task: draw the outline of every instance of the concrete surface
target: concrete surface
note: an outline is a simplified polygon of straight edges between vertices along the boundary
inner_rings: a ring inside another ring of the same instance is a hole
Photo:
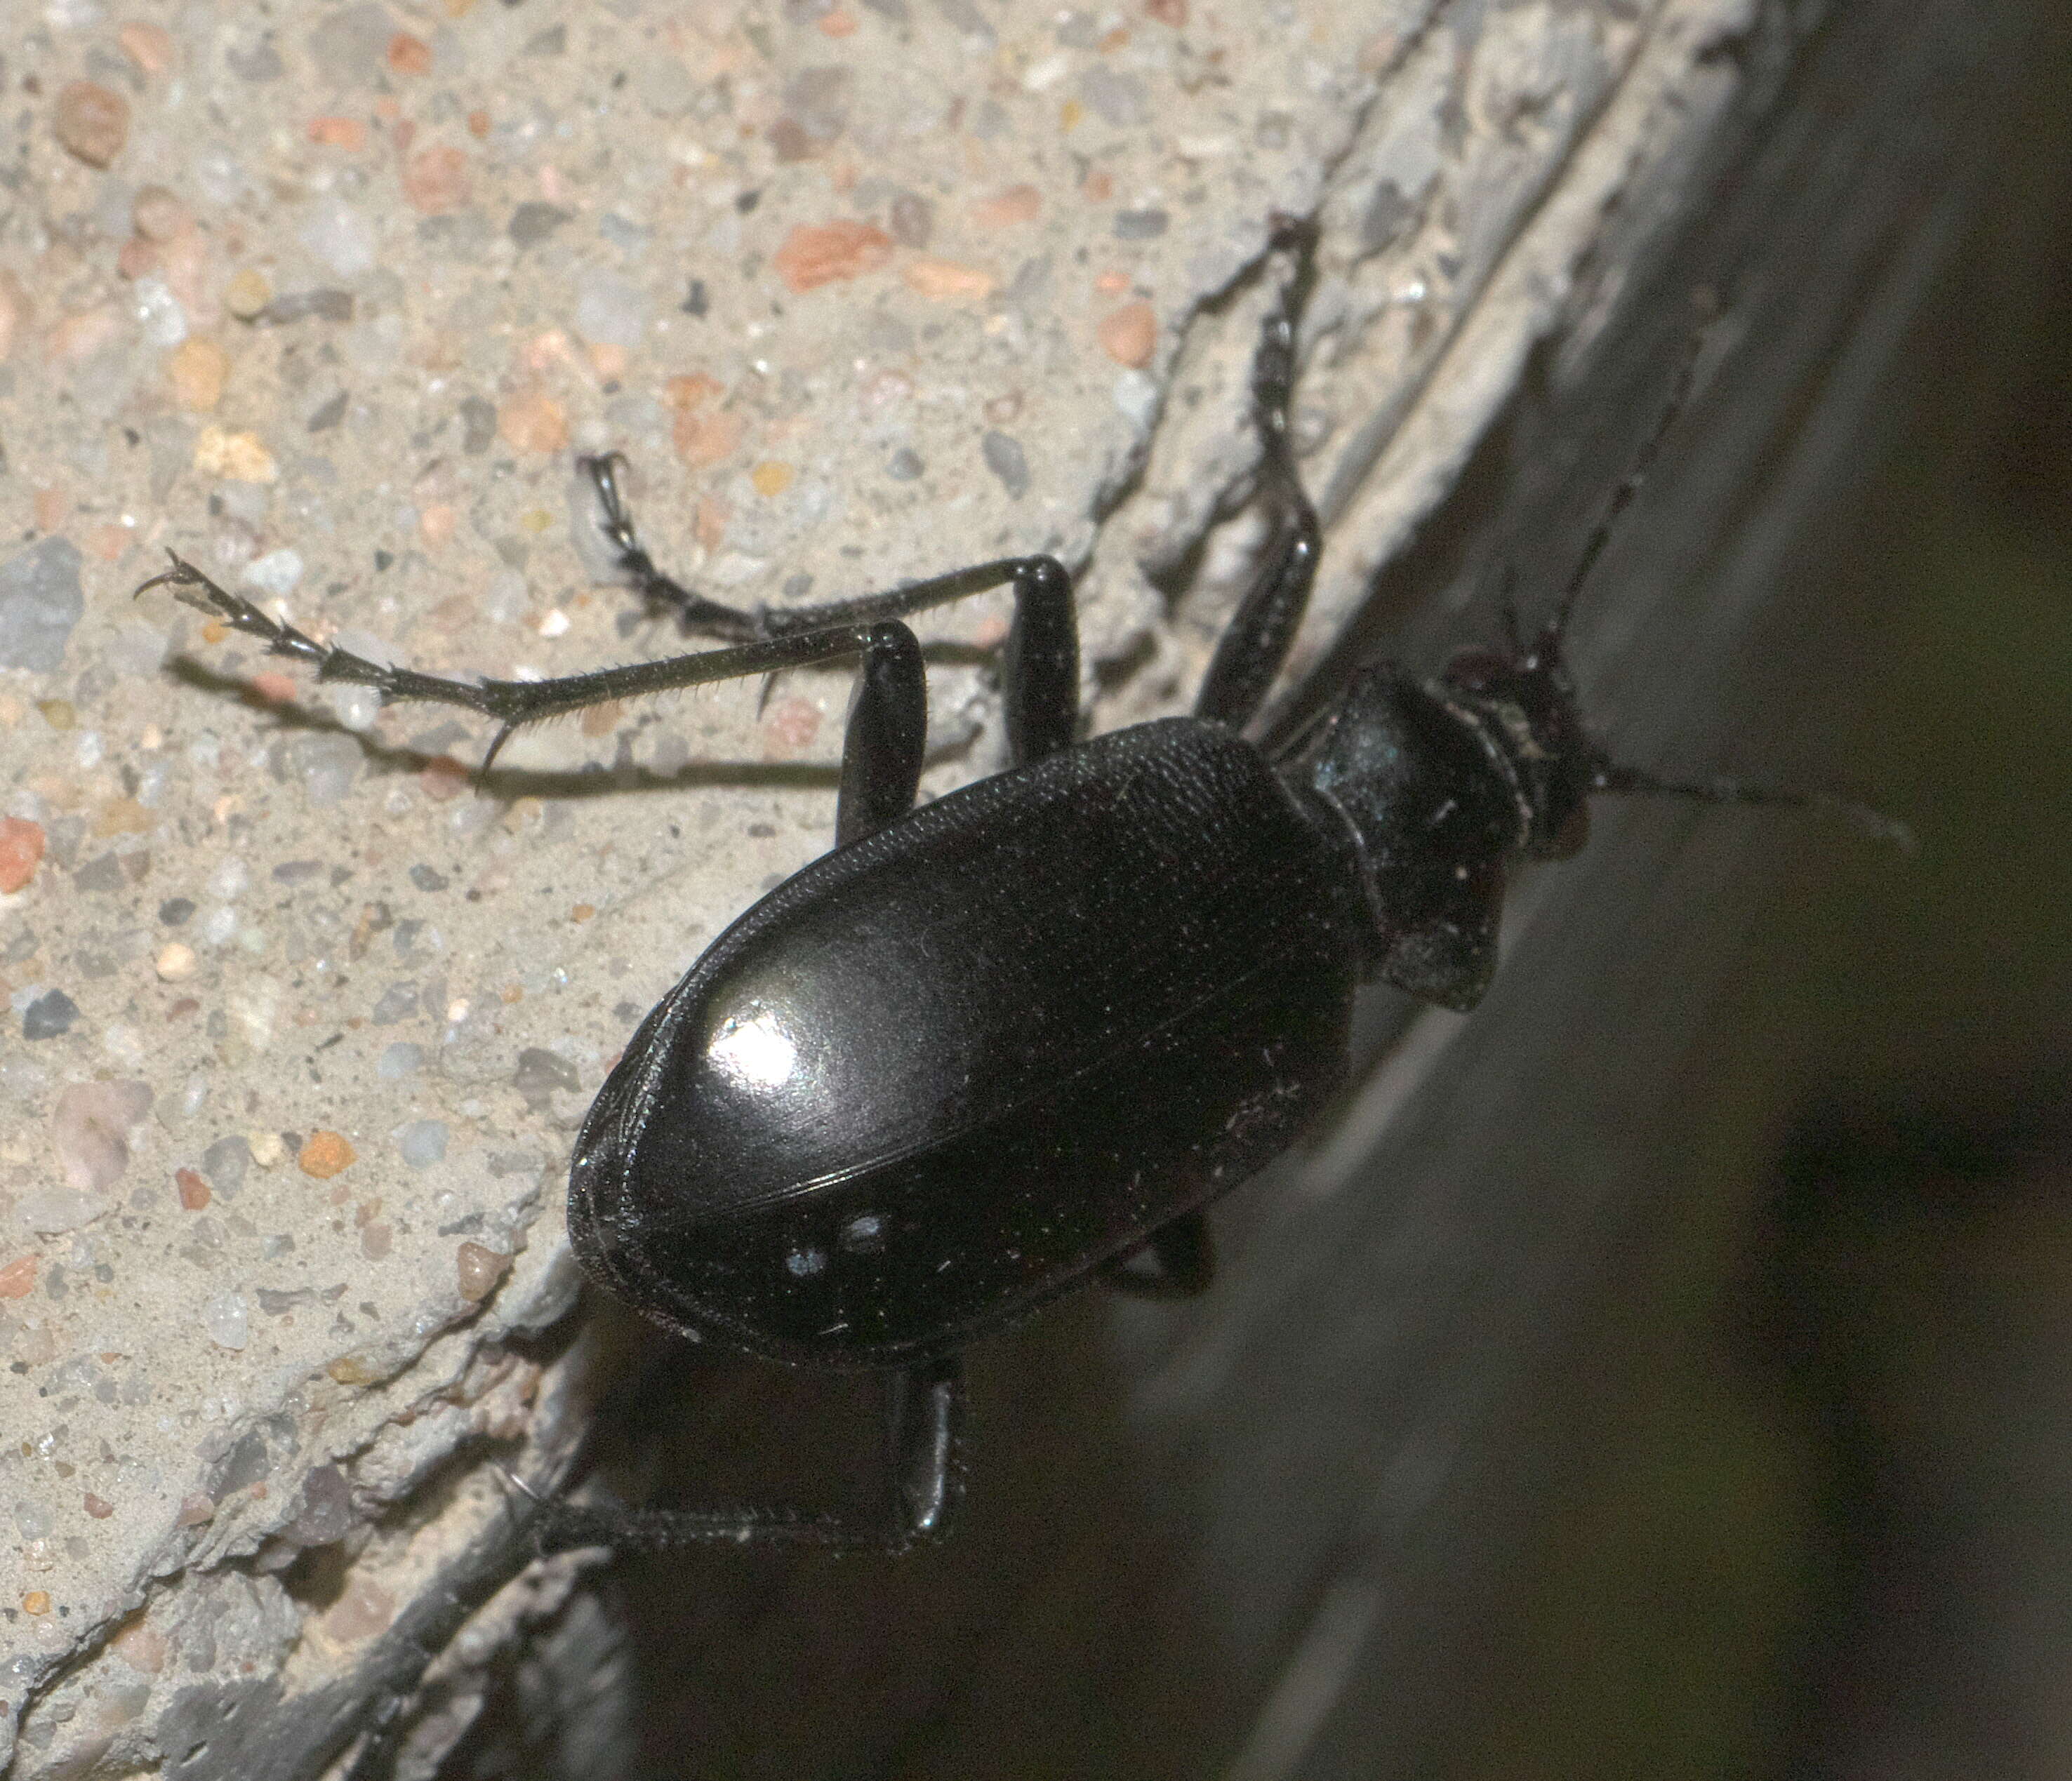
[[[608,585],[574,453],[619,447],[656,558],[725,599],[781,602],[862,591],[1005,551],[1055,550],[1079,572],[1094,724],[1183,708],[1244,567],[1249,355],[1277,273],[1261,256],[1277,214],[1318,214],[1325,228],[1297,425],[1333,536],[1298,670],[1329,646],[1381,564],[1445,492],[1543,339],[1580,355],[1744,76],[1719,47],[1752,16],[1732,0],[1528,5],[1149,3],[1078,10],[1017,0],[380,4],[272,10],[50,0],[0,47],[17,153],[0,199],[0,1697],[10,1775],[257,1773],[261,1734],[322,1698],[331,1717],[278,1773],[316,1772],[352,1732],[355,1664],[502,1502],[480,1456],[520,1463],[539,1370],[508,1348],[570,1303],[559,1194],[571,1132],[635,1021],[740,908],[827,845],[845,677],[816,673],[610,712],[518,740],[479,788],[480,723],[312,689],[163,597],[129,597],[170,545],[319,634],[447,672],[557,673],[678,646]],[[933,675],[936,791],[998,757],[989,670],[967,650]],[[999,602],[931,620],[930,638],[997,641]]]

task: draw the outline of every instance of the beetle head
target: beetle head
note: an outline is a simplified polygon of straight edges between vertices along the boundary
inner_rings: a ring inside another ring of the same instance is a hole
[[[1440,675],[1440,686],[1461,706],[1495,753],[1515,789],[1523,820],[1522,851],[1536,858],[1563,858],[1580,851],[1588,838],[1588,795],[1601,786],[1604,757],[1584,725],[1554,623],[1548,625],[1529,648],[1520,646],[1507,605],[1506,628],[1512,633],[1509,647],[1477,646],[1456,653]]]

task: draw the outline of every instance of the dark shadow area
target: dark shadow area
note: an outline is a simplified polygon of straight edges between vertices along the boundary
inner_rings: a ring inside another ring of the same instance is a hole
[[[2068,1733],[2062,1680],[2072,1661],[2072,1123],[2063,1065],[2019,1084],[1938,1080],[1810,1109],[1782,1157],[1747,1303],[1758,1366],[1776,1380],[1815,1460],[1809,1562],[1813,1600],[1774,1773],[1804,1781],[1847,1781],[1881,1775],[2047,1777],[2061,1772]]]

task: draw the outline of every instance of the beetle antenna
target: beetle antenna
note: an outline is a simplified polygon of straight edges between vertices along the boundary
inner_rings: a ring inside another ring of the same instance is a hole
[[[1729,777],[1687,781],[1661,778],[1637,769],[1602,761],[1592,773],[1591,790],[1615,795],[1677,797],[1702,802],[1813,808],[1830,811],[1859,832],[1911,855],[1918,852],[1918,841],[1910,827],[1863,803],[1827,790],[1753,782]]]
[[[1622,515],[1645,484],[1667,431],[1688,400],[1694,384],[1696,361],[1710,329],[1703,324],[1693,328],[1682,351],[1671,394],[1659,417],[1626,474],[1611,495],[1604,512],[1593,530],[1557,604],[1543,630],[1540,646],[1544,650],[1557,650],[1580,594],[1614,532]]]

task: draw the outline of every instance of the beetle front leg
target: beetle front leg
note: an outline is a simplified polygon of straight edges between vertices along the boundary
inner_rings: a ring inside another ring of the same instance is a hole
[[[1301,483],[1289,435],[1289,410],[1296,368],[1296,326],[1314,277],[1315,225],[1297,224],[1284,231],[1279,244],[1295,253],[1297,263],[1278,312],[1268,323],[1255,367],[1252,398],[1262,445],[1261,482],[1274,515],[1274,530],[1254,585],[1244,598],[1215,651],[1196,700],[1195,716],[1240,730],[1256,715],[1287,658],[1308,604],[1322,548],[1320,519]]]

